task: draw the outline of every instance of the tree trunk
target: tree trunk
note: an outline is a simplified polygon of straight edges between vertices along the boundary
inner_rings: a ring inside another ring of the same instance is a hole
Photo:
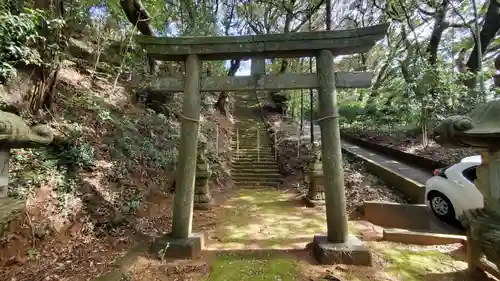
[[[43,64],[34,71],[35,87],[28,97],[29,105],[31,112],[36,114],[42,108],[51,111],[54,97],[58,81],[59,73],[61,65],[59,54],[60,50],[51,50],[46,47],[50,45],[56,45],[58,49],[65,35],[62,30],[52,32],[45,26],[41,26],[39,32],[46,40],[38,46],[43,62],[52,62],[47,66]],[[64,15],[64,9],[63,2],[56,1],[52,4],[50,0],[35,0],[35,8],[50,11],[52,8],[57,16],[62,18]]]
[[[430,41],[427,50],[428,57],[428,61],[430,65],[435,65],[437,59],[437,55],[438,49],[443,33],[448,26],[448,25],[445,21],[446,13],[448,8],[449,0],[444,0],[441,5],[439,9],[435,11],[434,20],[434,25],[433,30],[431,34]]]
[[[481,51],[484,54],[488,46],[495,37],[497,32],[500,30],[500,4],[499,0],[490,0],[488,8],[480,34]],[[475,44],[474,48],[470,54],[467,62],[465,65],[465,69],[470,71],[475,74],[478,72],[479,67],[479,63],[477,55],[478,51],[477,44]],[[475,78],[464,81],[465,85],[470,89],[474,89],[476,84],[476,79],[478,78]]]
[[[132,25],[136,26],[139,31],[144,35],[155,36],[154,31],[152,27],[150,22],[151,18],[149,14],[143,6],[140,0],[120,0],[120,4],[127,18]],[[156,62],[152,57],[148,57],[150,72],[154,74],[156,71]]]

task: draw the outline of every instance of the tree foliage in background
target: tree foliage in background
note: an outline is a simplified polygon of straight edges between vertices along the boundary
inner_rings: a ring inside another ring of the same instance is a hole
[[[332,1],[331,28],[336,29],[364,27],[384,22],[391,22],[387,36],[368,53],[336,58],[336,71],[374,71],[374,78],[371,89],[346,89],[339,92],[344,121],[356,126],[386,129],[401,126],[419,127],[423,132],[440,118],[451,114],[466,113],[478,103],[495,97],[497,91],[489,86],[494,72],[492,59],[500,52],[500,5],[498,0],[480,2],[478,19],[481,26],[481,43],[484,55],[483,77],[488,85],[486,93],[479,93],[476,86],[478,66],[475,36],[471,27],[474,20],[470,1],[454,0],[423,1],[419,0],[380,0],[372,1],[357,0],[353,1]],[[35,0],[31,1],[7,1],[2,8],[0,28],[1,35],[0,76],[4,81],[14,75],[21,63],[40,67],[39,79],[44,82],[39,88],[32,109],[50,107],[50,92],[57,77],[58,64],[64,57],[68,43],[75,38],[95,41],[99,47],[96,69],[106,66],[102,59],[114,56],[120,58],[118,65],[110,65],[120,73],[139,75],[139,70],[149,68],[156,75],[179,75],[183,73],[183,64],[176,63],[156,62],[150,58],[146,61],[132,41],[136,34],[156,36],[218,36],[296,32],[325,30],[326,4],[325,0],[247,1],[223,0],[179,1],[151,0],[74,0],[69,3],[62,1]],[[289,114],[298,119],[311,115],[309,96],[300,91],[271,93],[271,98],[287,104]],[[275,59],[267,62],[268,73],[309,72],[309,58],[296,59]],[[229,62],[213,61],[204,63],[204,75],[235,75],[241,65],[240,59]],[[227,113],[227,102],[231,95],[222,92],[210,101],[223,113]]]

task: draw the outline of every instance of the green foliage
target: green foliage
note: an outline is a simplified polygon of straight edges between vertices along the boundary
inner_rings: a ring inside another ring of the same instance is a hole
[[[36,49],[31,47],[43,38],[38,35],[38,24],[41,18],[39,13],[33,13],[29,10],[18,15],[14,15],[9,12],[1,11],[0,14],[0,81],[4,82],[14,78],[17,74],[15,66],[21,63],[26,65],[31,64],[39,65],[42,61],[41,60],[40,55]]]

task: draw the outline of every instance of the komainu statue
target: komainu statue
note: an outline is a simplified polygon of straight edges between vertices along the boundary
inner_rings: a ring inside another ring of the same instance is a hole
[[[484,208],[468,210],[459,218],[462,224],[467,231],[467,245],[469,269],[470,274],[479,272],[479,264],[483,256],[500,267],[500,100],[495,100],[479,106],[467,116],[451,116],[440,123],[433,132],[433,136],[436,141],[445,147],[471,147],[481,149],[481,163],[476,169],[477,177],[475,185],[484,197]]]
[[[6,150],[18,148],[34,148],[49,145],[53,140],[53,133],[50,127],[44,125],[28,126],[24,120],[19,116],[8,112],[0,111],[0,150]]]

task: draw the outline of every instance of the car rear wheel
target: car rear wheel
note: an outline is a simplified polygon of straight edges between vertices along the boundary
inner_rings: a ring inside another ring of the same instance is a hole
[[[429,198],[430,206],[434,214],[440,219],[449,222],[453,222],[456,220],[455,216],[455,212],[452,204],[448,198],[443,194],[439,192],[433,192],[429,194]]]

